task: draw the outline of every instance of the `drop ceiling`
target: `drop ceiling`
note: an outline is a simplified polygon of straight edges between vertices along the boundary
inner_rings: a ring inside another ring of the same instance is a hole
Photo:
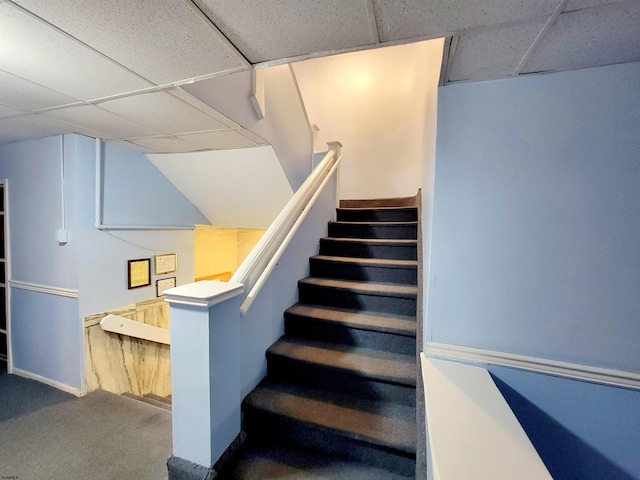
[[[80,4],[74,0],[0,0],[0,144],[57,134],[77,132],[152,153],[181,152],[249,147],[265,144],[263,140],[182,89],[183,85],[260,66],[313,57],[446,36],[441,84],[492,79],[581,68],[640,60],[640,0],[308,0],[255,1],[251,0],[94,0]]]

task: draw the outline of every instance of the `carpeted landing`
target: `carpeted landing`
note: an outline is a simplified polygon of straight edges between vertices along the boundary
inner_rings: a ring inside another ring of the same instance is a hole
[[[328,237],[320,240],[320,253],[310,258],[310,276],[298,281],[299,301],[284,312],[285,334],[267,350],[267,377],[243,400],[243,428],[247,435],[247,446],[237,462],[223,472],[222,478],[238,480],[294,479],[357,480],[395,480],[415,478],[417,445],[416,396],[417,233],[419,224],[415,205],[391,205],[382,200],[371,203],[364,201],[343,205],[337,212],[337,221],[328,225]]]
[[[171,456],[171,413],[160,408],[104,391],[94,392],[82,398],[77,398],[48,386],[12,375],[0,376],[0,400],[3,416],[0,420],[0,477],[24,480],[88,479],[161,480],[167,478],[166,460]],[[25,406],[18,405],[21,397]]]

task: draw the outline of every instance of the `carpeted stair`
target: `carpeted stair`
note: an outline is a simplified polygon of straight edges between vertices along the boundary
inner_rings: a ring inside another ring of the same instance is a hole
[[[320,254],[310,258],[310,276],[299,281],[299,302],[285,311],[285,335],[267,350],[268,375],[243,401],[243,427],[248,439],[246,451],[224,476],[231,479],[321,478],[326,479],[406,479],[415,477],[416,441],[416,312],[417,290],[417,209],[403,200],[343,201],[337,213],[337,221],[329,223],[329,237],[320,240]]]

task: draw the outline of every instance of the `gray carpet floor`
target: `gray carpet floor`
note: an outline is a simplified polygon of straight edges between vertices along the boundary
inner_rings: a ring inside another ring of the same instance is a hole
[[[0,406],[3,399],[7,402],[0,418],[0,477],[24,480],[92,479],[101,480],[162,480],[167,478],[166,460],[171,456],[171,413],[157,407],[107,392],[96,391],[80,399],[42,384],[0,372]],[[23,397],[22,405],[16,400]]]

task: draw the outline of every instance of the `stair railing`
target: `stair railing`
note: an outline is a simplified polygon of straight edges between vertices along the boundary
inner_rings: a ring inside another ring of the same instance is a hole
[[[304,220],[327,183],[336,172],[342,159],[341,152],[341,144],[337,142],[328,143],[329,150],[315,169],[290,200],[268,229],[256,246],[231,278],[229,282],[243,284],[246,290],[251,285],[251,289],[240,308],[241,316],[245,315],[267,280]]]
[[[276,284],[275,268],[281,258],[289,262],[286,268],[303,269],[312,248],[297,241],[307,234],[320,234],[327,221],[335,217],[338,186],[338,166],[341,160],[341,143],[328,143],[329,150],[293,196],[236,272],[228,282],[202,281],[176,287],[164,292],[165,300],[170,304],[171,318],[170,340],[171,344],[172,418],[173,459],[207,469],[212,467],[225,453],[234,448],[241,437],[241,402],[243,395],[260,381],[266,370],[264,351],[278,332],[271,323],[275,307],[280,314],[295,287],[294,283],[286,288]],[[261,308],[246,313],[264,285],[266,293],[271,288],[272,297],[264,296]]]

